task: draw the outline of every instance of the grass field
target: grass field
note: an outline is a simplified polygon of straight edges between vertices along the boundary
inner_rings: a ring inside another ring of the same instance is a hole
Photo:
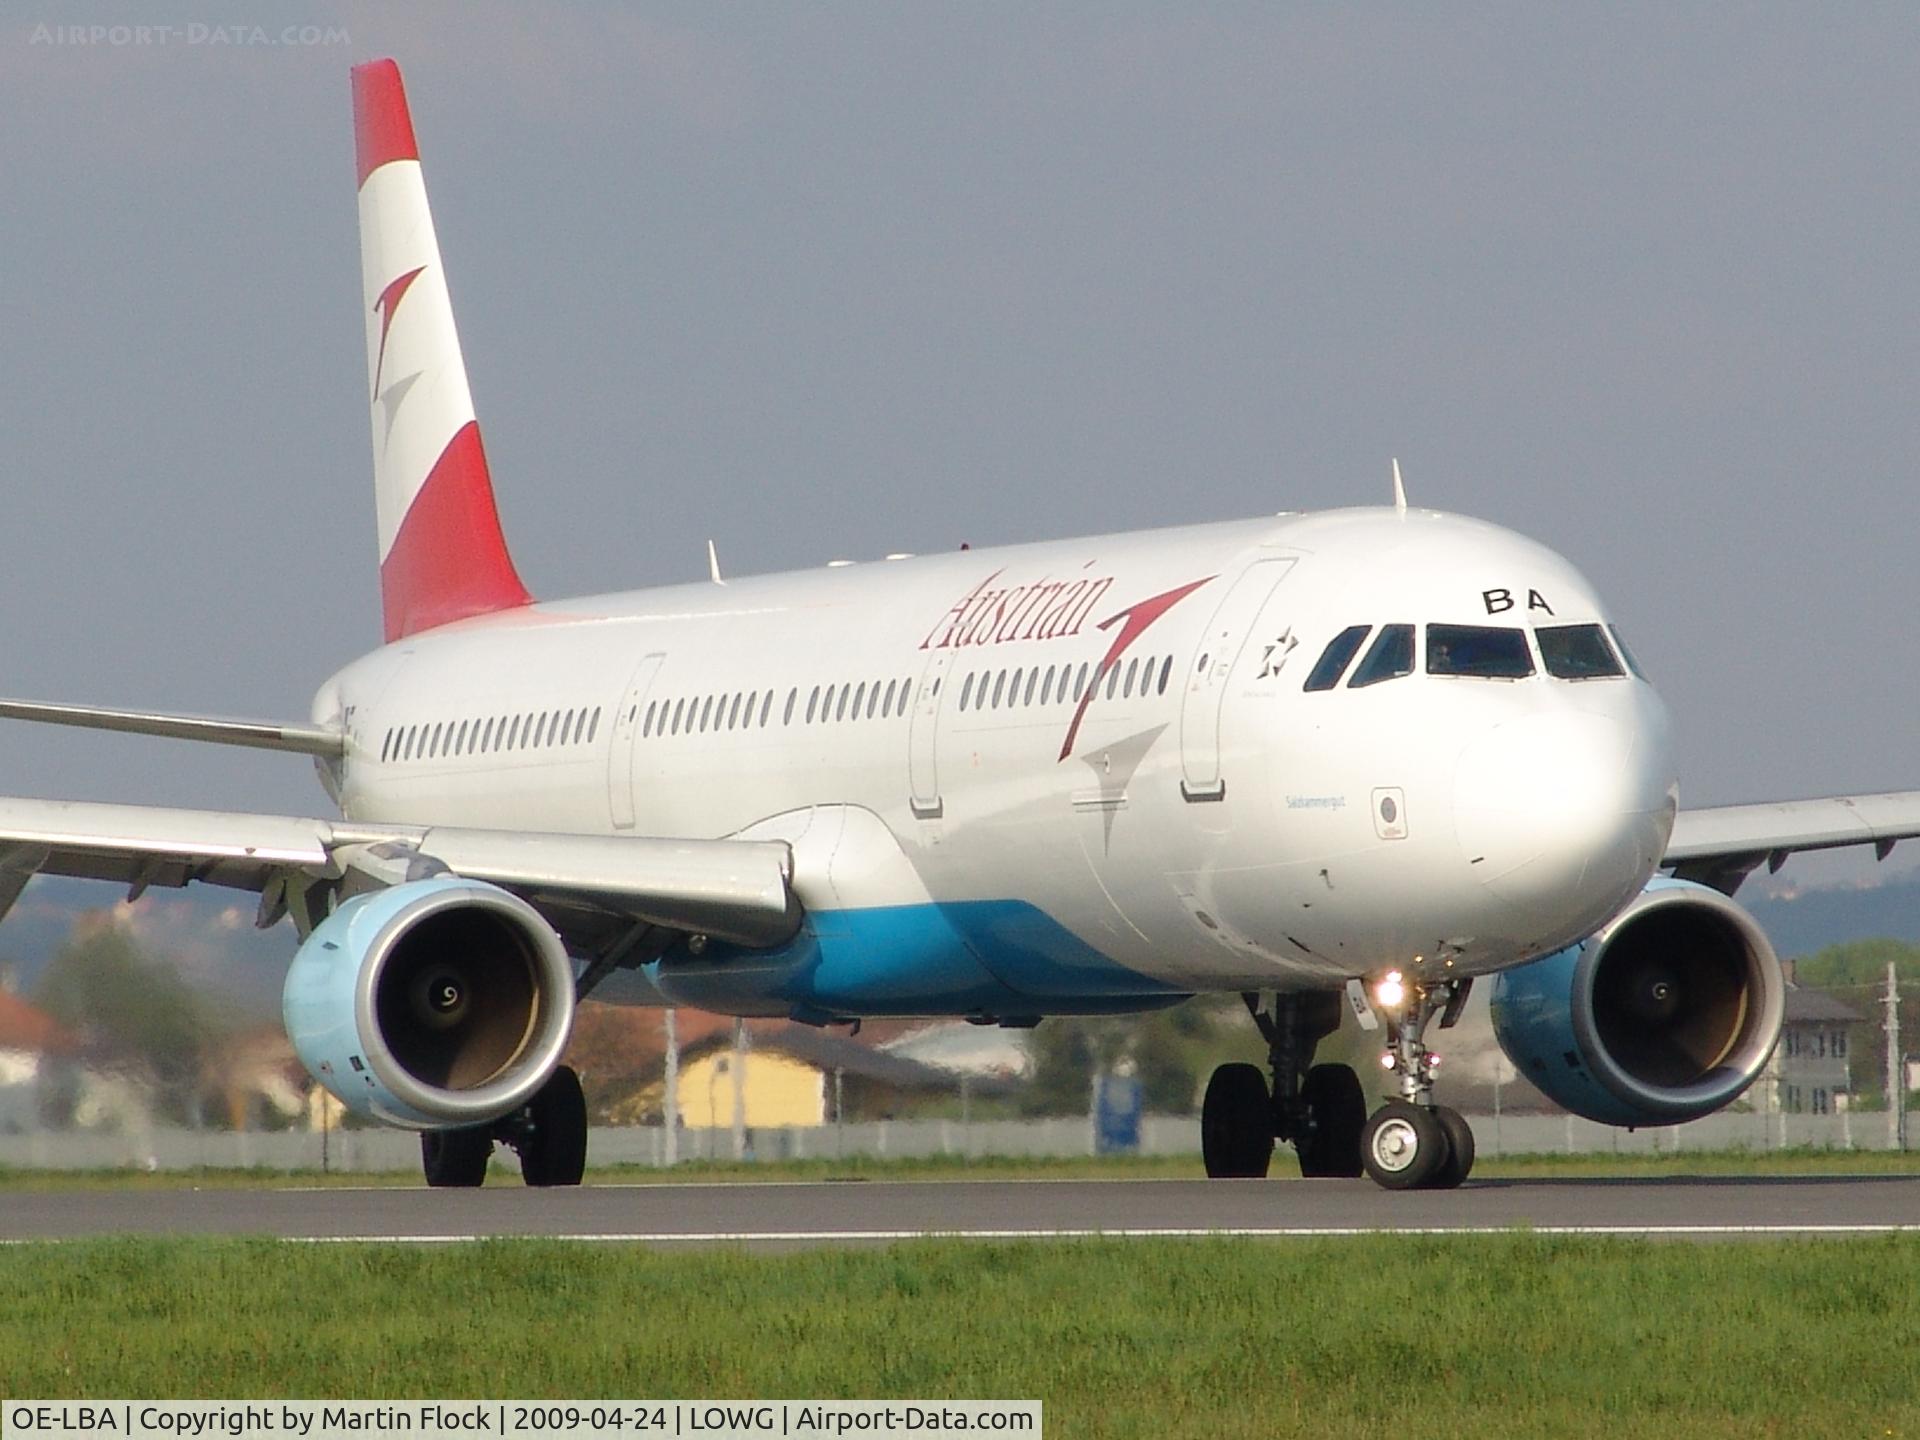
[[[810,1180],[1033,1179],[1198,1179],[1204,1174],[1198,1156],[1040,1159],[935,1157],[922,1159],[853,1158],[752,1163],[690,1161],[668,1169],[637,1166],[599,1167],[588,1172],[587,1183],[786,1182]],[[1663,1152],[1656,1154],[1545,1154],[1480,1157],[1473,1171],[1476,1178],[1612,1178],[1750,1175],[1859,1175],[1920,1174],[1920,1151],[1790,1149],[1762,1153],[1747,1150]],[[150,1173],[133,1170],[45,1171],[0,1166],[0,1194],[9,1189],[267,1187],[326,1184],[345,1187],[422,1184],[418,1171],[336,1173],[190,1169]],[[1274,1179],[1298,1178],[1290,1151],[1283,1147],[1274,1154]],[[517,1173],[497,1165],[489,1179],[490,1184],[520,1185]]]
[[[487,1242],[454,1250],[381,1246],[315,1247],[260,1241],[111,1241],[11,1247],[0,1255],[0,1390],[13,1397],[827,1397],[1042,1398],[1050,1437],[1257,1437],[1387,1432],[1421,1436],[1920,1436],[1920,1237],[1701,1245],[1509,1235],[1250,1244],[1221,1241],[997,1245],[927,1242],[881,1250],[663,1253],[558,1242]]]

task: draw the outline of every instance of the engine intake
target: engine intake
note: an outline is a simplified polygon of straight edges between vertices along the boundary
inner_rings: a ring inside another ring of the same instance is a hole
[[[1587,1118],[1620,1125],[1685,1122],[1720,1109],[1743,1093],[1765,1066],[1780,1033],[1785,988],[1777,958],[1763,931],[1741,907],[1715,890],[1686,881],[1655,879],[1629,906],[1592,937],[1562,952],[1500,974],[1491,1004],[1496,1036],[1520,1073],[1563,1107]]]
[[[288,1033],[308,1071],[352,1109],[390,1124],[434,1128],[485,1123],[526,1104],[559,1062],[570,1034],[574,1002],[572,966],[558,937],[530,905],[496,885],[438,876],[350,899],[318,926],[296,954],[282,1001]]]

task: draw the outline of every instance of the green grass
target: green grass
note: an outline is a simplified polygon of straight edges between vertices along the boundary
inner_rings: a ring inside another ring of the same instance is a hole
[[[604,1166],[588,1171],[587,1183],[656,1184],[711,1182],[772,1183],[803,1181],[917,1180],[1198,1179],[1204,1174],[1198,1156],[1065,1158],[949,1157],[910,1159],[858,1157],[744,1164],[727,1161],[689,1161],[668,1169],[640,1166]],[[1477,1179],[1549,1179],[1724,1176],[1920,1174],[1920,1151],[1846,1151],[1806,1148],[1763,1152],[1745,1150],[1665,1152],[1657,1154],[1576,1154],[1482,1155],[1472,1172]],[[255,1188],[322,1185],[339,1187],[418,1186],[418,1171],[333,1173],[239,1169],[43,1171],[0,1167],[0,1194],[9,1190]],[[1284,1146],[1275,1153],[1274,1179],[1298,1178],[1290,1152]],[[496,1165],[488,1183],[519,1185],[517,1173]]]
[[[269,1241],[105,1241],[0,1250],[0,1384],[11,1397],[869,1397],[1042,1398],[1051,1437],[1257,1437],[1343,1434],[1606,1436],[1908,1436],[1920,1434],[1920,1237],[1704,1245],[1510,1235],[1273,1243],[1092,1241],[1045,1245],[917,1243],[888,1249],[685,1253],[537,1241],[434,1247],[285,1245]]]

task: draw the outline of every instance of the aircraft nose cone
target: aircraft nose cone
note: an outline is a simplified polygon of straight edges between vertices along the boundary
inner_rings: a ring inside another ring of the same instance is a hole
[[[1470,870],[1500,900],[1541,913],[1543,928],[1558,928],[1559,924],[1598,926],[1644,884],[1663,851],[1671,812],[1658,747],[1618,718],[1586,713],[1565,712],[1530,716],[1500,725],[1467,747],[1456,766],[1454,811],[1458,842]]]

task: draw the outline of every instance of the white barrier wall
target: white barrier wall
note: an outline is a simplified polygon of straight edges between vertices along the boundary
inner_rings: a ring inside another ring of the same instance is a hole
[[[128,1134],[33,1132],[0,1136],[0,1169],[253,1169],[355,1173],[415,1170],[419,1163],[418,1139],[411,1133],[383,1130],[267,1133],[158,1129]],[[1533,1153],[1636,1153],[1738,1149],[1761,1151],[1785,1148],[1888,1149],[1885,1114],[1815,1115],[1724,1113],[1686,1125],[1623,1131],[1566,1116],[1470,1116],[1481,1156]],[[856,1157],[1073,1157],[1093,1154],[1092,1126],[1083,1117],[1021,1121],[884,1121],[748,1132],[749,1155],[759,1161]],[[589,1165],[664,1165],[666,1134],[657,1127],[596,1128],[590,1132]],[[1141,1155],[1196,1155],[1200,1144],[1197,1118],[1149,1115],[1142,1120]],[[683,1129],[678,1136],[679,1160],[732,1160],[732,1134],[725,1129]],[[512,1166],[511,1152],[497,1151],[496,1164]]]

